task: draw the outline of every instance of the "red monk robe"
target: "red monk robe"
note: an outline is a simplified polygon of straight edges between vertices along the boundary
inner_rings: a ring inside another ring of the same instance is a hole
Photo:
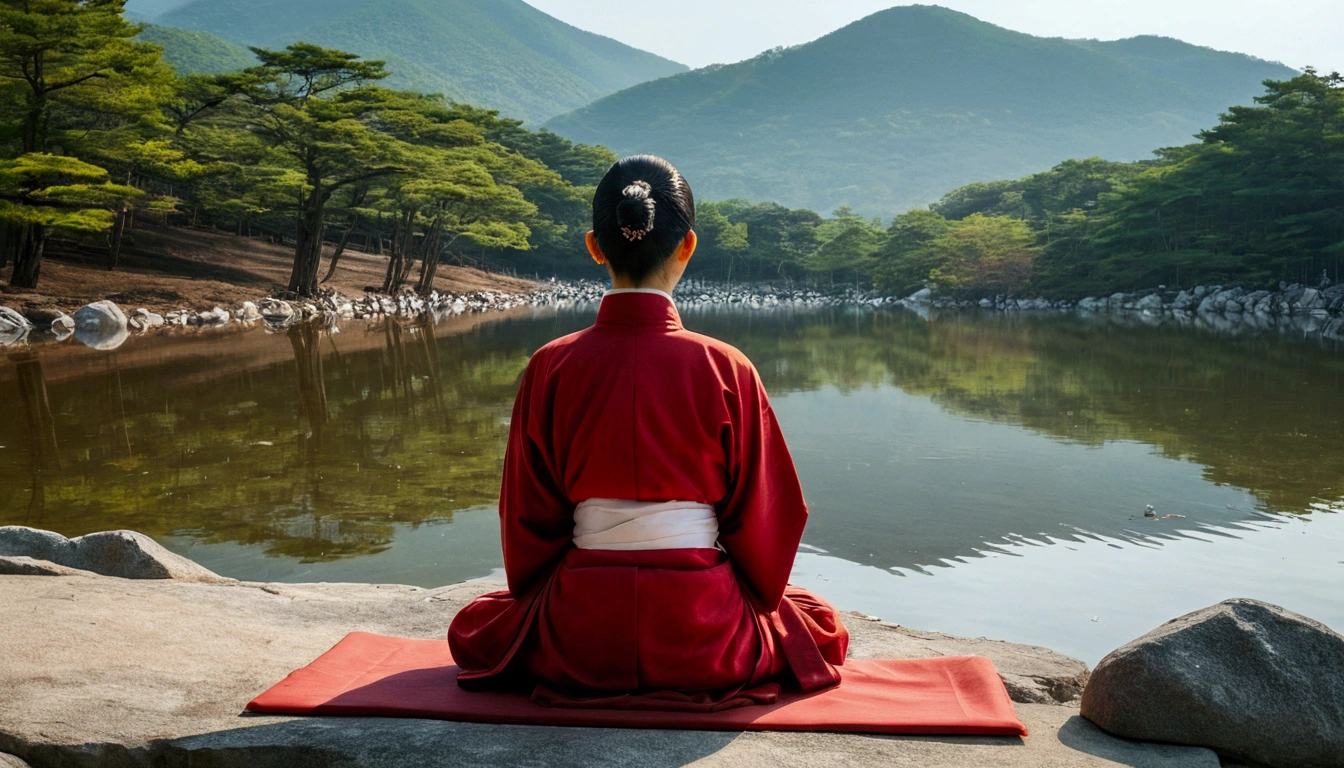
[[[795,680],[807,691],[838,683],[849,637],[834,607],[787,582],[808,515],[796,471],[757,372],[744,355],[728,344],[685,330],[670,297],[658,292],[619,292],[604,297],[595,326],[547,344],[531,358],[513,410],[499,509],[509,591],[482,596],[461,611],[450,626],[449,641],[464,687],[485,686],[500,680],[539,684],[538,700],[578,705],[581,698],[631,694],[621,706],[712,707],[761,697],[750,689],[772,681]],[[702,502],[718,520],[720,548],[614,551],[575,548],[573,542],[575,505],[589,499]]]

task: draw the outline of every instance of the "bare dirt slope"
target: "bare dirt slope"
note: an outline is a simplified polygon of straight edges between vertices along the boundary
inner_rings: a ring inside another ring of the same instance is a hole
[[[127,308],[143,307],[160,312],[178,309],[206,310],[215,306],[236,307],[246,300],[256,301],[286,287],[293,261],[293,249],[263,240],[199,229],[139,223],[124,247],[118,270],[109,272],[99,258],[69,244],[55,243],[44,263],[38,289],[33,291],[0,285],[0,303],[22,310],[40,307],[56,308],[69,312],[92,301],[110,299]],[[353,298],[381,285],[387,258],[347,249],[332,281],[323,285]],[[442,293],[484,290],[524,293],[531,290],[533,282],[471,268],[442,265],[435,284]]]

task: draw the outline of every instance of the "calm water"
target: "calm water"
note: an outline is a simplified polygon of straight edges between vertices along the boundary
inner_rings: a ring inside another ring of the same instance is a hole
[[[1344,352],[1328,344],[1255,333],[1232,335],[1074,318],[989,315],[922,319],[903,310],[687,311],[686,324],[742,347],[762,373],[795,456],[813,513],[793,578],[849,608],[915,627],[1047,645],[1094,663],[1111,648],[1177,615],[1235,595],[1271,600],[1344,630]],[[221,574],[250,580],[395,582],[434,586],[497,573],[501,565],[494,505],[513,392],[532,349],[591,322],[592,307],[407,324],[347,325],[340,334],[308,327],[278,333],[242,328],[136,338],[110,354],[67,344],[8,350],[0,360],[0,395],[10,415],[0,421],[0,523],[44,527],[70,536],[118,527],[142,531]],[[1171,518],[1144,519],[1148,504]]]

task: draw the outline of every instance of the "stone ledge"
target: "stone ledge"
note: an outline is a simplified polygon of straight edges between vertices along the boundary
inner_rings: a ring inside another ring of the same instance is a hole
[[[490,765],[544,762],[549,765],[792,765],[1053,766],[1216,767],[1219,761],[1206,750],[1131,742],[1106,735],[1080,718],[1074,704],[1018,704],[1018,712],[1034,734],[1026,739],[876,737],[837,734],[727,733],[491,726],[425,721],[242,716],[244,703],[355,630],[425,638],[442,638],[453,615],[472,597],[502,585],[479,581],[432,590],[396,585],[207,583],[118,579],[79,573],[68,576],[0,576],[0,704],[0,750],[27,760],[36,768],[81,768],[97,766],[349,766]],[[909,630],[851,618],[854,657],[907,657],[982,652],[1039,697],[1053,701],[1048,686],[1033,682],[1077,675],[1083,664],[1045,649]]]

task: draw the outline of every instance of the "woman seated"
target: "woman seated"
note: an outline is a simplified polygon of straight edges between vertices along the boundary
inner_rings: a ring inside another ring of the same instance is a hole
[[[849,637],[832,606],[787,582],[808,514],[796,471],[757,372],[747,358],[731,345],[685,330],[670,295],[696,249],[694,199],[686,180],[666,160],[646,155],[623,159],[611,168],[595,190],[593,231],[586,236],[591,257],[608,269],[614,288],[604,296],[594,326],[545,345],[530,358],[513,411],[499,504],[508,591],[482,596],[460,611],[448,631],[452,653],[461,668],[459,684],[470,688],[527,685],[538,700],[553,706],[597,705],[706,710],[772,700],[782,682],[814,690],[837,684]]]

